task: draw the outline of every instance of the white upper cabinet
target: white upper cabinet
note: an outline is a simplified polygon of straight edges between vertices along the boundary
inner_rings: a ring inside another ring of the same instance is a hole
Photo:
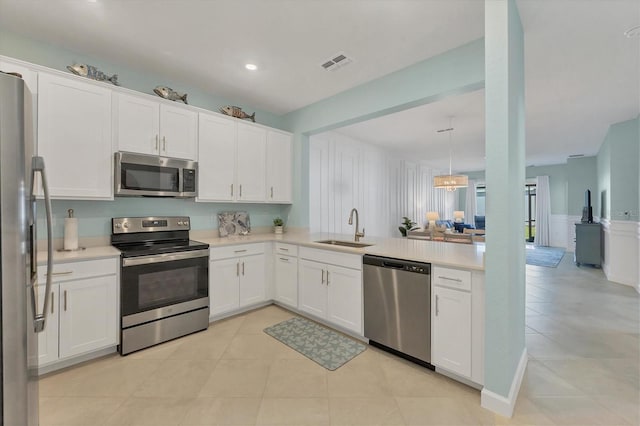
[[[245,123],[237,122],[237,174],[238,190],[237,199],[241,201],[265,201],[265,178],[266,166],[265,162],[266,148],[266,130],[260,127],[255,126]]]
[[[201,113],[199,117],[198,148],[199,180],[198,201],[226,201],[287,203],[291,198],[291,136],[285,133],[270,130],[262,126],[243,122],[216,114],[207,114]],[[273,172],[267,172],[269,166]]]
[[[189,159],[195,160],[197,152],[197,113],[186,109],[170,105],[160,104],[160,127],[161,143],[160,152],[161,156]]]
[[[200,113],[199,118],[198,172],[198,201],[234,201],[236,143],[235,142],[235,122],[230,119],[217,115]]]
[[[66,78],[41,72],[38,76],[38,154],[45,159],[49,187],[52,198],[91,199],[113,199],[111,123],[111,90],[96,84],[85,83],[75,78]]]
[[[131,95],[123,93],[114,93],[114,136],[118,150],[177,158],[196,159],[197,135],[197,113],[179,106],[168,105],[146,97]]]
[[[145,154],[158,154],[160,149],[159,120],[159,103],[142,97],[114,93],[114,115],[113,119],[114,127],[114,137],[117,142],[117,150],[122,151],[133,152]]]
[[[267,201],[277,203],[291,203],[292,199],[292,138],[290,134],[271,130],[267,132],[266,168],[267,188],[266,197]]]

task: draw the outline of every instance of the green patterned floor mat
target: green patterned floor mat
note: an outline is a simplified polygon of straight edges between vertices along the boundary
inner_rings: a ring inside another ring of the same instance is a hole
[[[335,370],[365,350],[365,345],[311,321],[300,317],[295,317],[264,329],[264,332],[268,334],[329,370]]]

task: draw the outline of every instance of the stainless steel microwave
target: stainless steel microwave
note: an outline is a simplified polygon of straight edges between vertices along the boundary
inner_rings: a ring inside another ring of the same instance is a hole
[[[116,196],[140,196],[188,198],[197,196],[197,169],[198,165],[196,161],[125,152],[116,152],[115,159],[114,192]]]

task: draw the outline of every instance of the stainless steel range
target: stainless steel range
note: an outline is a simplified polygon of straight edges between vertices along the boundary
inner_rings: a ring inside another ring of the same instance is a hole
[[[123,355],[195,332],[207,329],[209,314],[208,278],[209,254],[208,244],[189,240],[190,217],[122,217],[112,219],[111,244],[121,251],[121,264],[120,291],[121,331],[119,351]]]

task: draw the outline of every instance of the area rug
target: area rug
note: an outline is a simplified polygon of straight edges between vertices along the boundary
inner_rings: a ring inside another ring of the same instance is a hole
[[[556,268],[566,251],[562,248],[531,246],[527,245],[526,250],[526,263],[531,265]]]
[[[266,333],[329,370],[335,370],[358,355],[366,349],[365,345],[304,318],[295,317],[264,329]]]

